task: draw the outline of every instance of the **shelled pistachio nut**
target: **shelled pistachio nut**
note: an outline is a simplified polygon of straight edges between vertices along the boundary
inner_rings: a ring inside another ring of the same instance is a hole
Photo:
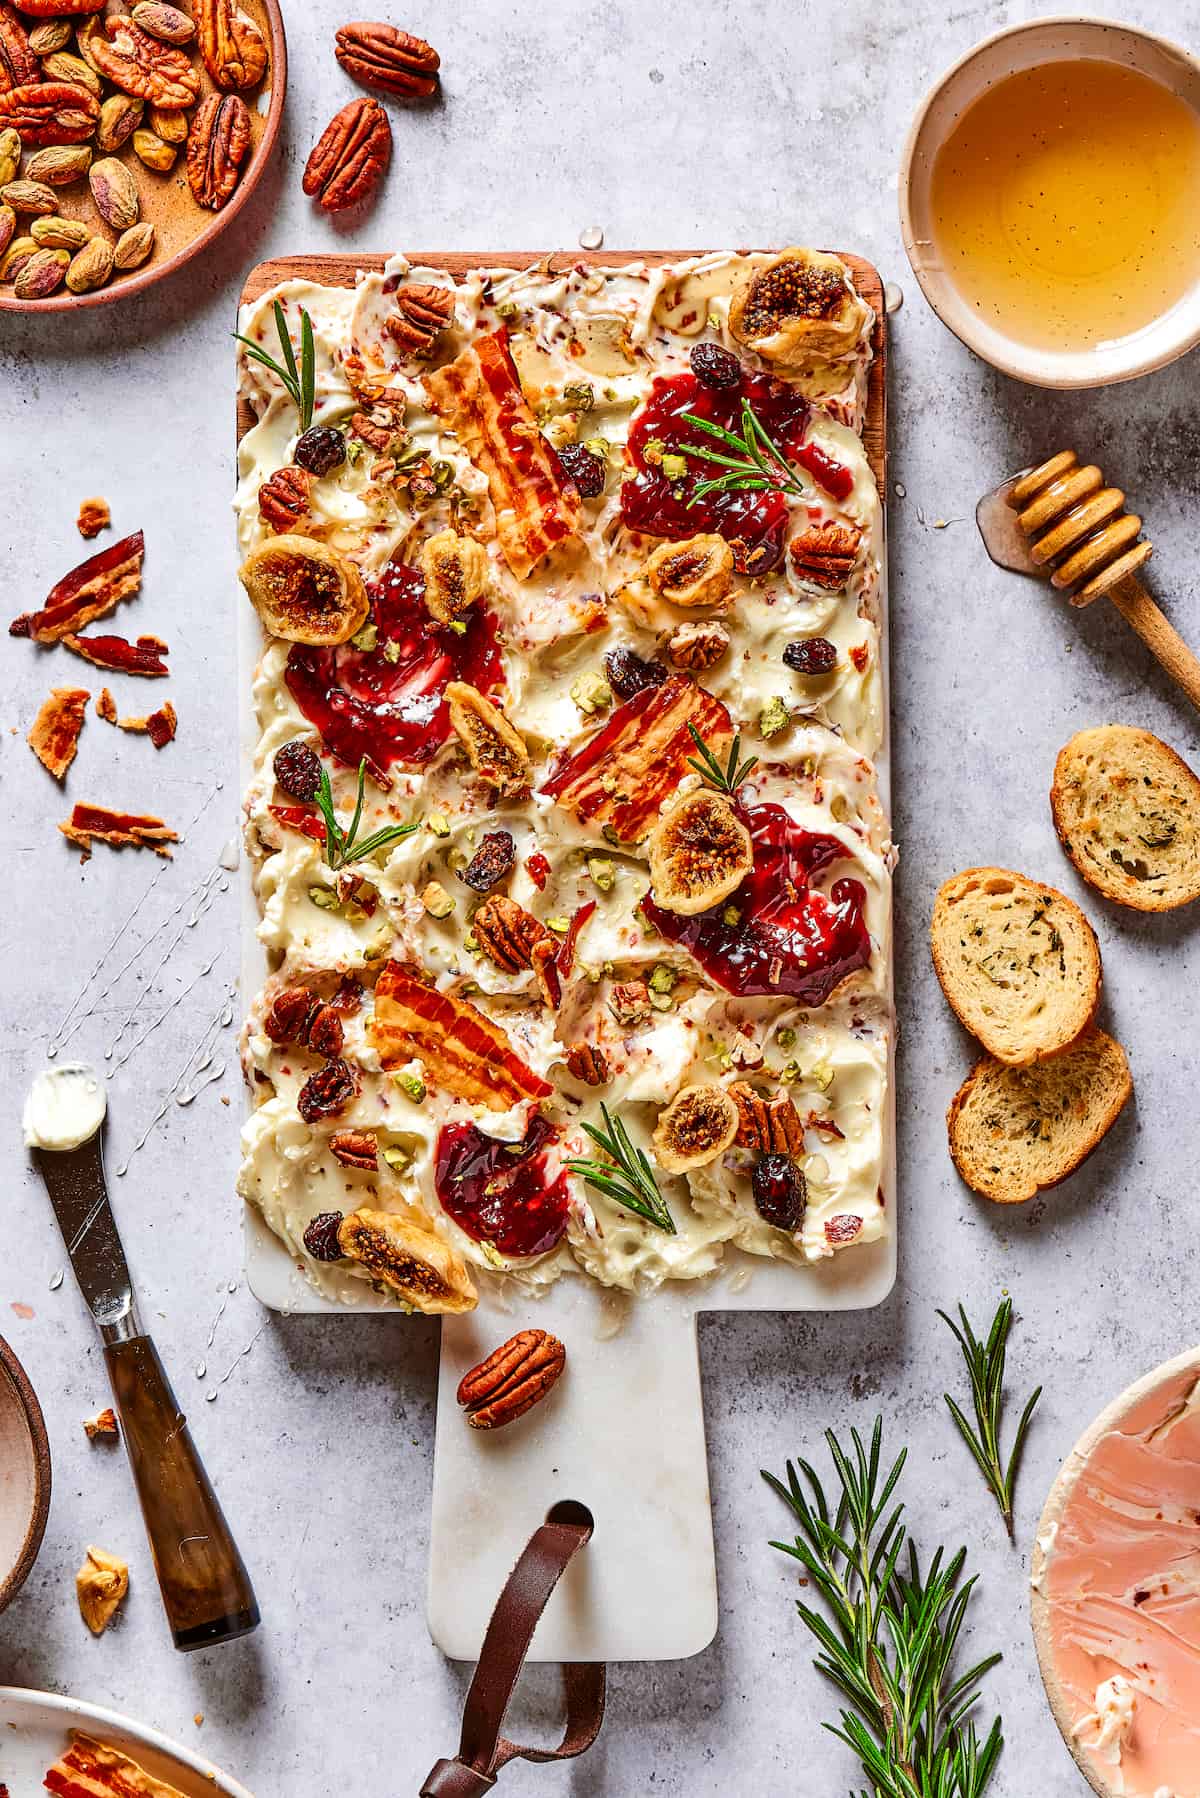
[[[16,216],[12,208],[5,205],[0,204],[0,258],[6,253],[15,235],[16,221]]]
[[[180,146],[186,143],[189,135],[189,117],[186,112],[166,111],[156,106],[150,105],[147,121],[149,128],[164,142]]]
[[[41,248],[33,237],[28,235],[15,238],[11,241],[0,263],[0,282],[12,282],[24,263]]]
[[[99,75],[82,57],[61,50],[42,59],[42,70],[47,81],[65,83],[84,87],[98,99],[103,91]]]

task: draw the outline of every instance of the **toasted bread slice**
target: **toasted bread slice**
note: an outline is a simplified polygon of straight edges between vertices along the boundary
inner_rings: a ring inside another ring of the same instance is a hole
[[[1056,1054],[1073,1042],[1092,1020],[1100,997],[1101,963],[1096,937],[1080,909],[1056,889],[1007,870],[986,867],[966,870],[945,882],[935,900],[931,930],[933,961],[944,992],[962,1022],[998,1061],[1020,1067]]]
[[[1184,905],[1200,897],[1200,780],[1172,749],[1148,731],[1120,724],[1087,729],[1074,736],[1057,757],[1051,800],[1054,823],[1064,849],[1083,878],[1107,898],[1138,911],[1158,912]]]
[[[1107,1133],[1134,1089],[1124,1051],[1116,1041],[1093,1026],[1070,1048],[1051,1059],[1023,1068],[1007,1067],[989,1056],[979,1062],[955,1095],[947,1116],[951,1154],[961,1175],[974,1190],[995,1203],[1024,1203],[1039,1191],[1057,1185],[1079,1167]]]

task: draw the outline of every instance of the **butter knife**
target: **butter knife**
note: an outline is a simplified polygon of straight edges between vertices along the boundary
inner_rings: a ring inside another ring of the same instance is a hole
[[[81,1291],[99,1328],[115,1400],[175,1648],[186,1652],[230,1641],[255,1629],[261,1619],[253,1588],[153,1342],[139,1326],[128,1265],[106,1189],[101,1126],[86,1141],[69,1149],[32,1148],[49,1195]]]

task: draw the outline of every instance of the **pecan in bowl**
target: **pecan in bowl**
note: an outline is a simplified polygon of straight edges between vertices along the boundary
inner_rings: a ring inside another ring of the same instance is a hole
[[[193,117],[187,140],[187,177],[196,204],[208,210],[219,211],[224,207],[236,189],[251,142],[251,120],[246,104],[237,95],[210,95],[200,106]]]
[[[440,57],[435,49],[424,40],[389,24],[374,22],[356,22],[341,28],[336,35],[336,57],[345,72],[362,85],[376,88],[397,97],[429,97],[435,93],[439,84]]]
[[[335,115],[310,155],[303,179],[304,194],[316,199],[325,212],[343,211],[365,199],[374,189],[390,164],[393,134],[386,114],[379,102],[365,98],[350,102]]]

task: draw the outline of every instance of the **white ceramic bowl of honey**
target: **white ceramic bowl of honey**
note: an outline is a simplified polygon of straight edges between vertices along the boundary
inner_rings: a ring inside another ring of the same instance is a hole
[[[1200,62],[1173,44],[1128,25],[1076,18],[1051,18],[1014,27],[986,40],[950,69],[923,102],[906,142],[900,173],[900,211],[904,245],[925,296],[949,329],[990,364],[1021,380],[1049,388],[1081,388],[1126,380],[1164,366],[1200,342]]]

